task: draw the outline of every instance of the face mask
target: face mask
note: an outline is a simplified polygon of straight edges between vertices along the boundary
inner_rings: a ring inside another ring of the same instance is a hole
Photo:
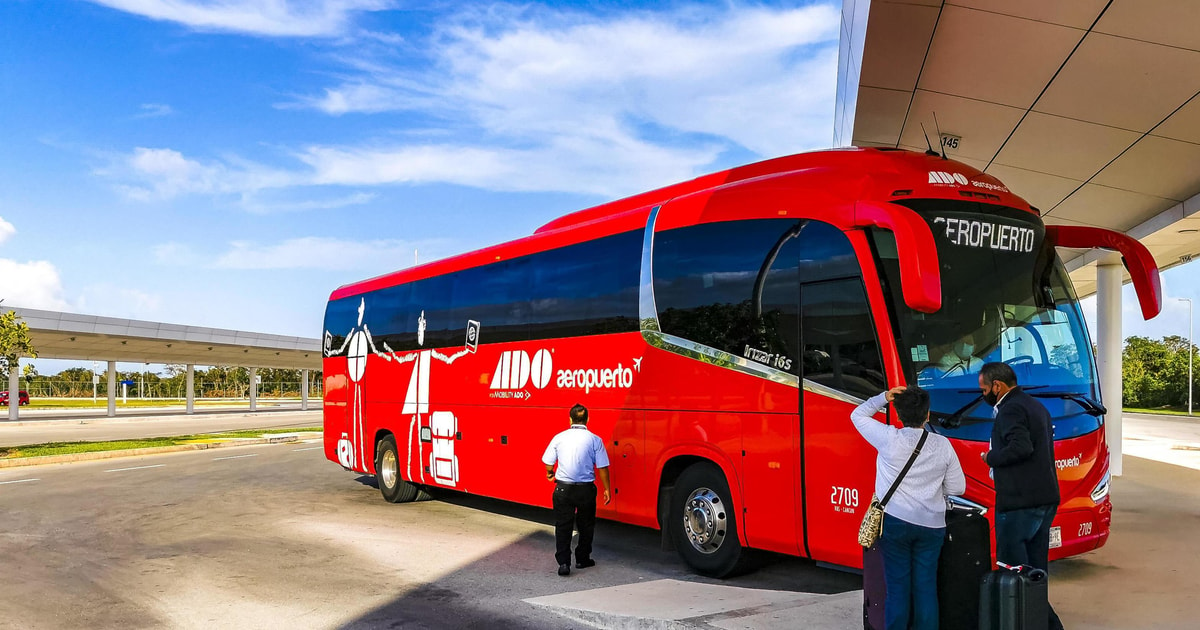
[[[983,393],[983,400],[989,405],[995,407],[998,402],[998,396],[996,392],[990,390]]]
[[[957,342],[955,346],[955,352],[959,358],[965,360],[971,358],[973,354],[974,348],[973,344],[962,342]]]

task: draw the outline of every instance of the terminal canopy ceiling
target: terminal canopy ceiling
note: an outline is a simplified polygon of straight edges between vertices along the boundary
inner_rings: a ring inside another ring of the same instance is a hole
[[[1088,225],[1124,232],[1144,242],[1164,270],[1200,254],[1200,74],[1200,3],[1189,0],[870,0],[844,0],[835,144],[927,149],[922,123],[936,148],[940,133],[955,137],[946,148],[947,155],[993,175],[1040,210],[1047,224]],[[1081,297],[1095,293],[1095,263],[1103,253],[1091,251],[1061,251]]]
[[[322,362],[321,342],[317,339],[104,317],[21,308],[14,309],[29,327],[33,344],[40,358],[149,363],[215,365],[296,369],[320,369]]]

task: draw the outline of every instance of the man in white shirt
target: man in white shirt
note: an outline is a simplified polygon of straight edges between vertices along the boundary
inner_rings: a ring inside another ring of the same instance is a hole
[[[938,622],[937,577],[938,559],[945,533],[946,496],[960,496],[966,489],[965,476],[951,444],[943,435],[929,434],[923,447],[886,506],[881,544],[887,590],[884,608],[887,629],[936,629]],[[865,402],[852,412],[851,419],[856,429],[877,451],[875,492],[882,500],[913,453],[923,433],[929,416],[929,394],[918,387],[896,387]],[[898,428],[873,418],[891,402],[904,428]]]
[[[610,503],[609,460],[602,440],[587,429],[588,411],[583,405],[576,404],[569,412],[571,427],[553,437],[543,456],[547,479],[557,483],[552,497],[555,517],[556,551],[555,557],[559,566],[558,573],[562,577],[570,574],[572,528],[578,527],[579,539],[575,550],[576,568],[586,568],[596,565],[591,556],[595,525],[597,492],[595,481],[597,471],[604,487],[603,500],[606,505]]]

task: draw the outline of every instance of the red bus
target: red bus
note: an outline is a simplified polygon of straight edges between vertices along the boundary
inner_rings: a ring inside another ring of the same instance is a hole
[[[854,405],[891,386],[917,382],[932,393],[933,430],[952,439],[969,481],[962,503],[986,509],[995,495],[979,453],[988,447],[992,410],[979,399],[977,370],[984,361],[1006,361],[1053,415],[1063,503],[1054,524],[1052,559],[1103,546],[1109,533],[1108,454],[1091,342],[1072,285],[1054,247],[1104,247],[1122,252],[1148,318],[1161,308],[1157,269],[1145,248],[1126,236],[1093,228],[1044,225],[1037,211],[992,176],[935,155],[888,149],[846,149],[800,154],[747,165],[567,215],[542,227],[529,237],[342,287],[331,294],[324,323],[324,443],[327,457],[347,469],[376,476],[385,500],[404,503],[444,488],[549,508],[551,493],[538,460],[550,438],[567,424],[566,409],[579,402],[590,408],[590,428],[605,440],[611,457],[612,504],[600,507],[600,517],[663,530],[687,564],[703,574],[722,576],[733,570],[744,548],[765,549],[850,567],[862,566],[856,532],[872,494],[875,454],[848,420]]]

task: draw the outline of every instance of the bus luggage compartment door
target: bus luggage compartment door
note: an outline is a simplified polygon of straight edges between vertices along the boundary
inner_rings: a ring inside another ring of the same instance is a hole
[[[430,469],[436,482],[448,486],[455,486],[458,480],[458,460],[455,454],[455,442],[457,438],[457,419],[452,412],[441,411],[431,414],[430,424],[432,436],[432,448],[430,456]]]

